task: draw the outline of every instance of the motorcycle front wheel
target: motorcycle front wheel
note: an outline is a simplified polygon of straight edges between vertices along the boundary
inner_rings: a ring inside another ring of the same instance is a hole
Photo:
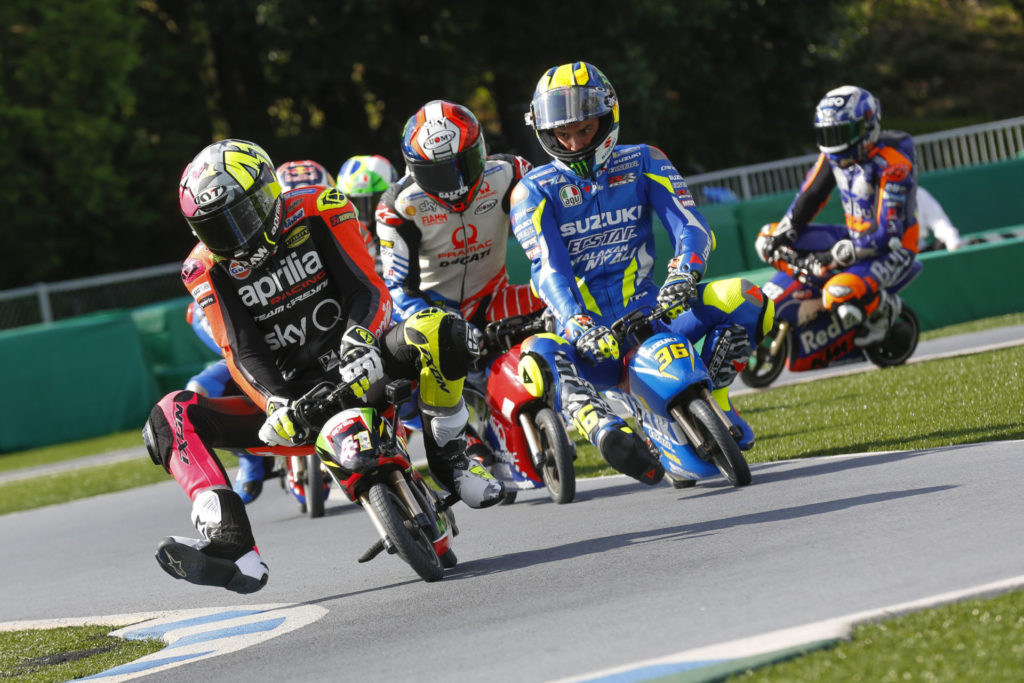
[[[575,472],[573,462],[573,452],[563,423],[553,409],[544,406],[534,414],[533,419],[539,435],[541,448],[543,452],[543,465],[540,473],[551,498],[555,503],[562,504],[569,503],[574,499],[576,487]]]
[[[742,454],[736,441],[732,436],[727,425],[723,424],[711,406],[703,398],[693,398],[685,408],[692,421],[694,426],[711,448],[711,461],[733,486],[745,486],[751,484],[751,475],[749,466]]]
[[[775,334],[767,336],[755,349],[749,360],[746,368],[740,372],[740,378],[748,387],[755,388],[766,387],[776,380],[782,372],[791,353],[792,337],[787,331],[776,330]],[[776,353],[771,353],[774,345]]]
[[[916,350],[920,334],[919,322],[914,311],[905,305],[885,339],[876,345],[864,348],[865,354],[872,363],[880,367],[890,367],[905,363]]]
[[[310,518],[318,518],[324,516],[325,493],[323,472],[318,454],[314,453],[306,456],[306,479],[304,483],[306,491],[307,513]]]
[[[444,574],[442,562],[435,551],[432,542],[416,522],[396,492],[387,484],[377,483],[370,488],[368,497],[373,509],[400,557],[423,579],[428,582],[440,580]]]

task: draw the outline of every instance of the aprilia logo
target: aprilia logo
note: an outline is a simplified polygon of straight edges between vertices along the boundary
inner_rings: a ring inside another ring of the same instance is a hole
[[[301,283],[322,271],[322,265],[318,253],[314,252],[309,252],[301,256],[294,253],[288,255],[276,270],[240,288],[239,293],[244,304],[251,307],[257,305],[265,306],[270,303],[272,298],[297,284]]]

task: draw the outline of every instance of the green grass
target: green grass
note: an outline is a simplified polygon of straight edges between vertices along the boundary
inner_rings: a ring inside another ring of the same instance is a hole
[[[917,449],[992,440],[1024,438],[1020,409],[1024,395],[1024,346],[776,388],[736,398],[737,406],[755,429],[757,444],[745,454],[751,463],[852,452]],[[759,681],[904,681],[1017,680],[1024,667],[1022,596],[1016,593],[991,600],[964,602],[857,629],[851,642],[755,672],[748,677]],[[105,437],[0,456],[0,471],[60,461],[112,450],[139,448],[139,459],[0,484],[0,515],[167,480],[169,476],[147,458],[137,429]],[[152,640],[147,651],[138,650],[138,641],[101,640],[112,628],[94,627],[0,633],[0,679],[60,681],[95,673],[138,658],[163,646]],[[577,438],[576,475],[580,478],[615,474],[591,445]],[[934,330],[923,337],[931,338],[1024,322],[1023,313]],[[66,663],[57,661],[91,649],[105,650],[95,656]],[[88,671],[68,667],[92,665],[96,656],[109,658]],[[220,452],[226,468],[237,463],[232,456]]]
[[[68,627],[54,629],[0,632],[0,678],[11,681],[38,682],[65,681],[100,673],[121,664],[135,660],[165,647],[163,640],[151,639],[129,641],[107,635],[115,627],[99,625]]]
[[[975,681],[987,683],[1021,681],[1024,668],[1024,592],[1015,591],[990,599],[977,599],[946,605],[873,624],[855,626],[850,640],[829,648],[727,679],[733,682],[769,683],[802,681],[829,682],[865,681],[895,683],[905,681],[950,682]]]

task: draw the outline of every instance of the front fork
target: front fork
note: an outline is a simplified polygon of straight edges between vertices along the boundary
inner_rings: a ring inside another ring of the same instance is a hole
[[[688,439],[702,459],[710,461],[712,453],[712,446],[691,423],[690,419],[683,407],[677,404],[670,409],[671,415],[683,430]],[[738,426],[734,425],[713,397],[707,387],[701,385],[701,399],[705,401],[723,424],[727,425],[731,436],[738,441],[743,433]]]

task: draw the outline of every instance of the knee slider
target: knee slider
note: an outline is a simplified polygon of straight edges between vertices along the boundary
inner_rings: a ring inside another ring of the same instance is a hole
[[[155,465],[161,466],[169,473],[169,464],[174,442],[173,432],[164,415],[159,405],[152,409],[150,416],[142,430],[142,437],[149,456]]]

